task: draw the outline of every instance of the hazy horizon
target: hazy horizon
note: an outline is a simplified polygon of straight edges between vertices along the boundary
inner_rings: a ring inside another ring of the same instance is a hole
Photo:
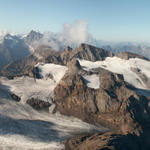
[[[149,17],[150,11],[149,7],[150,1],[146,0],[128,0],[124,1],[116,0],[96,0],[92,1],[88,0],[61,0],[63,1],[55,0],[56,1],[48,0],[20,0],[13,0],[13,4],[11,0],[0,0],[0,17],[2,21],[0,25],[0,31],[4,31],[13,32],[21,34],[23,33],[27,33],[33,30],[41,32],[50,31],[54,33],[60,33],[64,31],[64,27],[74,28],[78,28],[78,24],[80,26],[79,28],[89,34],[94,38],[98,40],[108,41],[113,42],[150,42],[150,30],[149,26],[150,22]],[[79,24],[76,22],[81,22],[81,20],[83,24]]]

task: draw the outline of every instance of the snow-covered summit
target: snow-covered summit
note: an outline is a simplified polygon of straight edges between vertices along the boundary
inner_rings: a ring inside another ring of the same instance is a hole
[[[117,57],[108,57],[103,61],[98,61],[94,62],[83,60],[79,60],[81,66],[86,70],[93,70],[91,69],[100,67],[115,73],[122,74],[124,77],[125,81],[126,81],[134,86],[134,87],[142,89],[150,89],[149,82],[150,84],[150,61],[145,60],[136,58],[132,58],[128,60],[121,59]]]

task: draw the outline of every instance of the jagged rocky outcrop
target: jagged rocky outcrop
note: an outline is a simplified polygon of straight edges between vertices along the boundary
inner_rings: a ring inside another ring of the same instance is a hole
[[[149,117],[148,100],[143,96],[138,95],[132,90],[128,87],[129,85],[124,81],[123,76],[118,74],[112,73],[103,69],[99,68],[99,71],[96,72],[99,76],[100,84],[100,89],[93,89],[86,86],[85,81],[81,74],[77,70],[75,74],[68,71],[60,82],[55,89],[55,95],[54,100],[57,105],[57,109],[62,113],[66,115],[72,115],[76,117],[80,118],[91,123],[97,124],[98,123],[112,128],[119,129],[124,133],[128,132],[132,132],[137,133],[142,131],[140,126],[150,119]]]
[[[138,137],[134,135],[131,134],[123,135],[118,132],[107,132],[103,134],[97,134],[99,133],[92,135],[81,135],[71,139],[66,142],[65,147],[66,145],[66,150],[141,150],[142,146],[140,142]]]
[[[97,47],[86,44],[81,44],[78,48],[73,51],[72,50],[72,55],[71,60],[74,58],[84,59],[85,60],[94,61],[103,60],[107,57],[111,57],[113,56],[112,52],[105,50],[101,48],[97,48]]]
[[[49,63],[53,62],[59,64],[66,65],[66,64],[74,59],[79,58],[79,59],[83,59],[91,61],[94,61],[103,60],[107,57],[112,57],[113,55],[113,53],[109,51],[107,51],[101,48],[97,48],[97,47],[86,44],[81,44],[79,47],[73,50],[72,48],[68,47],[63,51],[58,53],[54,56],[55,55],[51,55],[46,58],[46,62],[51,62]]]
[[[0,76],[4,76],[10,79],[15,78],[13,77],[25,75],[33,77],[34,76],[32,72],[33,67],[34,69],[35,64],[37,64],[38,60],[35,56],[31,55],[26,57],[25,57],[22,59],[9,64],[3,68],[0,72]]]
[[[43,36],[44,35],[39,32],[37,32],[33,30],[31,31],[30,32],[25,38],[25,42],[26,42],[30,45],[34,46],[36,44],[34,43],[35,41],[37,46],[38,44],[38,42]]]
[[[39,47],[35,50],[34,54],[27,56],[19,60],[13,62],[7,65],[1,70],[0,71],[0,76],[4,76],[10,79],[11,79],[18,76],[23,76],[23,75],[31,77],[35,77],[39,78],[37,74],[38,74],[38,70],[35,69],[38,69],[34,66],[39,62],[45,62],[45,58],[48,56],[52,56],[54,58],[57,53],[58,52],[56,52],[52,50],[51,49],[51,48],[45,46],[41,46]],[[52,62],[56,64],[58,64],[59,60],[55,61],[56,60],[52,59]]]
[[[0,71],[0,75],[3,76],[10,78],[17,76],[25,75],[33,77],[34,76],[32,70],[34,68],[35,64],[39,62],[40,61],[46,63],[51,63],[63,65],[66,65],[74,59],[78,58],[92,61],[103,60],[107,57],[110,57],[114,55],[110,52],[103,49],[99,48],[86,44],[81,44],[78,48],[73,50],[72,48],[68,47],[62,51],[57,52],[57,51],[52,50],[52,48],[51,47],[41,46],[35,50],[34,54],[26,57],[20,60],[13,62],[6,66]],[[43,53],[39,51],[44,51]]]
[[[30,99],[29,99],[25,102],[28,104],[32,107],[37,110],[41,110],[48,111],[50,106],[52,105],[48,102],[41,100],[37,98],[32,98]]]
[[[113,132],[117,136],[113,136],[112,134],[100,135],[97,136],[96,141],[94,140],[89,141],[88,139],[78,141],[78,137],[72,140],[72,139],[67,143],[71,149],[76,150],[74,149],[83,150],[81,149],[89,150],[89,146],[97,148],[91,148],[97,150],[99,148],[92,144],[97,142],[102,149],[109,145],[112,141],[116,141],[110,146],[115,150],[120,150],[125,144],[126,145],[125,149],[129,146],[131,150],[136,142],[137,141],[133,141],[133,145],[130,145],[130,140],[128,141],[124,141],[129,133],[132,136],[128,138],[131,139],[134,135],[136,140],[141,140],[139,137],[146,134],[149,130],[148,124],[150,124],[150,109],[148,105],[149,101],[145,96],[139,95],[133,90],[132,86],[125,82],[122,75],[113,73],[105,70],[101,68],[97,68],[93,70],[89,71],[82,70],[81,66],[80,66],[78,61],[73,61],[68,65],[69,69],[68,71],[57,86],[54,91],[54,101],[56,104],[57,109],[61,114],[77,117],[83,120],[91,123],[97,125],[99,124],[118,132]],[[91,88],[86,85],[86,82],[83,76],[86,74],[91,75],[96,73],[99,77],[100,83],[100,87],[97,89]],[[73,146],[74,140],[80,145],[76,147]],[[100,139],[106,137],[104,144]],[[120,144],[120,148],[115,148],[116,144]],[[89,138],[93,138],[92,134]]]
[[[10,95],[13,100],[17,102],[18,102],[22,99],[20,97],[13,93],[10,94]]]

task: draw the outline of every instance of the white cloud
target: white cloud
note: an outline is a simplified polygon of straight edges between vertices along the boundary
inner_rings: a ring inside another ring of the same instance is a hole
[[[69,46],[74,48],[78,46],[78,45],[82,43],[86,43],[95,45],[96,41],[89,33],[88,30],[88,22],[85,20],[81,20],[77,21],[73,24],[65,23],[63,26],[63,30],[61,32],[57,33],[48,32],[44,33],[44,34],[43,38],[39,41],[34,42],[34,46],[45,45],[51,46],[54,50],[61,50],[66,47]]]
[[[63,34],[64,38],[68,40],[69,43],[77,43],[77,44],[85,42],[88,40],[88,22],[83,20],[79,20],[81,21],[78,21],[74,24],[73,25],[65,23],[64,26],[63,30]]]

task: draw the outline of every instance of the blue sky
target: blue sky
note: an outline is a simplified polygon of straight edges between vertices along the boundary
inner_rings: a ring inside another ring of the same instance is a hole
[[[98,39],[109,41],[133,41],[150,42],[150,0],[0,0],[0,30],[6,30],[14,32],[25,33],[23,32],[28,32],[32,29],[42,31],[50,31],[57,32],[61,31],[64,23],[72,24],[78,20],[84,20],[88,21],[88,25],[89,31],[92,35]]]

